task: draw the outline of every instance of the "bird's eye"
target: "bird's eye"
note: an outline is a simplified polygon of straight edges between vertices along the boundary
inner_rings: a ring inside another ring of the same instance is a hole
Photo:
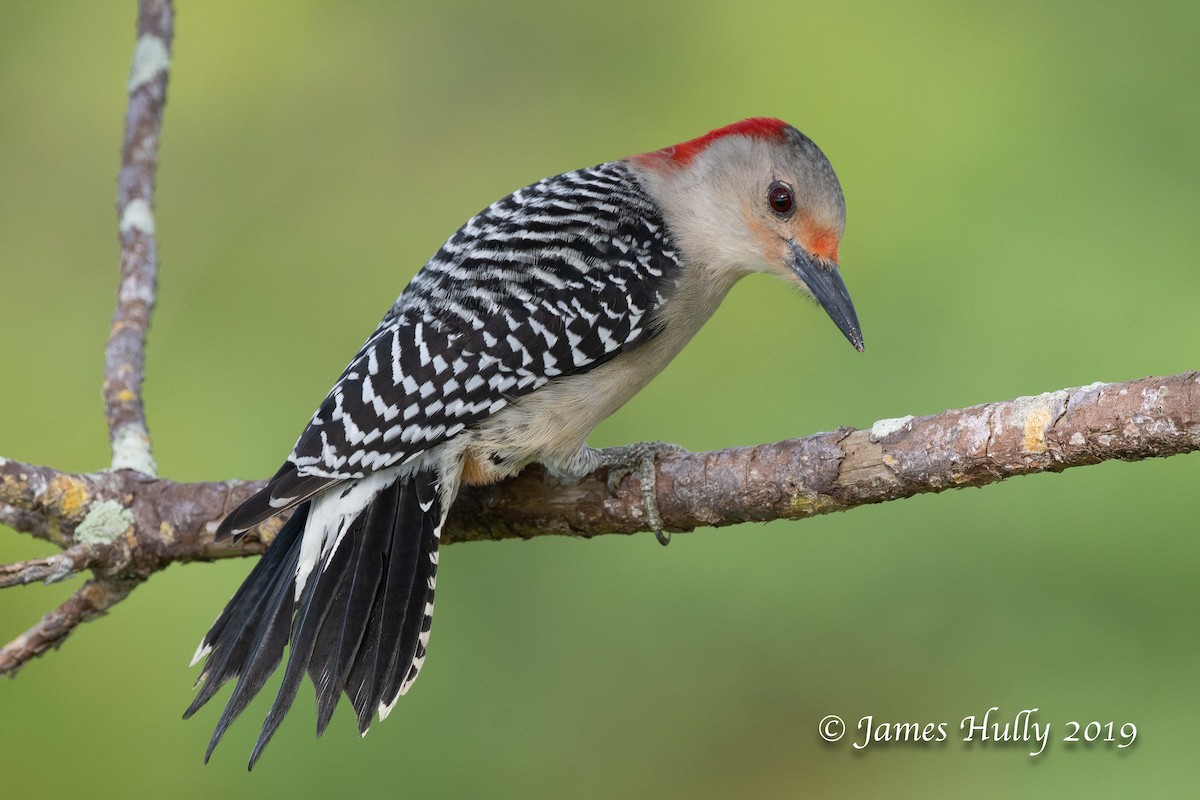
[[[769,186],[767,197],[769,205],[774,212],[780,215],[787,215],[792,211],[794,203],[794,197],[792,188],[786,184],[776,181]]]

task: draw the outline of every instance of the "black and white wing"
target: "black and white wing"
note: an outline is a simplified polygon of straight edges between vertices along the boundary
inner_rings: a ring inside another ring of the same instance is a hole
[[[646,342],[659,332],[658,311],[680,271],[678,256],[657,208],[625,164],[613,162],[542,180],[492,204],[454,234],[415,277],[343,373],[268,486],[236,510],[222,524],[218,535],[240,532],[338,482],[355,479],[412,460],[525,395],[558,378],[584,372]]]

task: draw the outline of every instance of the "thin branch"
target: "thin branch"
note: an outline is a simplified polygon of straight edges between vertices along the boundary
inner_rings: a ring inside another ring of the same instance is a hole
[[[91,566],[102,563],[108,552],[86,545],[76,545],[54,556],[5,565],[0,565],[0,588],[39,582],[50,584],[66,579]]]
[[[45,539],[50,537],[49,520],[43,515],[3,503],[0,503],[0,525],[5,525],[19,532],[30,534],[36,538]]]
[[[1200,373],[1075,388],[920,417],[880,420],[866,430],[849,428],[756,447],[674,455],[657,463],[658,506],[667,528],[674,531],[778,519],[796,519],[955,488],[984,485],[1020,475],[1059,470],[1116,459],[1130,461],[1200,451]],[[0,502],[58,520],[63,544],[88,545],[90,552],[71,547],[72,570],[89,568],[99,576],[86,597],[78,596],[0,654],[0,675],[65,637],[74,625],[122,598],[139,582],[172,564],[260,553],[282,525],[277,517],[236,542],[212,540],[217,522],[264,483],[236,481],[183,484],[129,472],[74,475],[0,459]],[[449,542],[562,534],[586,537],[647,530],[637,480],[629,477],[610,493],[603,469],[572,486],[549,485],[540,469],[532,467],[514,479],[494,486],[465,488],[452,508],[443,540]],[[48,559],[7,568],[11,574],[37,576],[54,570],[59,562]]]
[[[165,102],[173,32],[173,10],[170,0],[140,0],[136,42],[127,89],[128,98],[117,208],[121,249],[118,300],[106,349],[103,392],[111,442],[113,469],[131,469],[151,476],[156,472],[142,399],[146,335],[155,300],[157,263],[153,201],[160,131]]]
[[[81,623],[94,619],[128,595],[133,585],[105,579],[95,579],[87,582],[75,592],[60,606],[47,614],[33,627],[0,649],[0,675],[7,674],[12,675],[26,662],[57,646]]]

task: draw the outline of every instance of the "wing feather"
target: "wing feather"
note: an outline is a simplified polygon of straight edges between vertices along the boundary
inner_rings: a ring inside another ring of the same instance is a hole
[[[680,271],[677,255],[656,208],[627,166],[616,162],[543,180],[493,204],[463,226],[420,271],[338,380],[287,459],[297,475],[331,481],[357,478],[410,460],[552,380],[590,370],[650,340],[661,331],[657,313]],[[292,487],[271,494],[299,495]]]

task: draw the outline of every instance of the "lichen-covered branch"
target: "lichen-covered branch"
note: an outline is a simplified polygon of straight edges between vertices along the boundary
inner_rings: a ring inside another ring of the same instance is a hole
[[[1119,459],[1129,461],[1200,451],[1200,373],[1192,372],[1167,377],[1089,386],[948,411],[938,415],[881,420],[867,429],[846,428],[773,444],[675,456],[659,462],[658,505],[667,529],[675,531],[779,519],[796,519],[948,489],[981,486],[1011,477]],[[593,475],[576,486],[550,488],[535,475],[526,474],[509,483],[465,490],[451,512],[448,537],[451,541],[558,533],[584,536],[645,531],[644,512],[634,479],[626,479],[616,497],[608,494],[603,475]]]
[[[155,300],[157,260],[153,203],[158,150],[173,35],[173,10],[170,0],[140,0],[137,27],[137,37],[127,89],[128,97],[117,208],[120,245],[120,278],[117,307],[114,314],[106,350],[103,391],[114,469],[131,469],[151,476],[156,473],[142,399],[146,335]]]
[[[159,142],[173,35],[172,0],[139,0],[137,36],[127,88],[128,97],[117,208],[120,249],[120,277],[117,302],[106,347],[103,392],[114,470],[131,470],[148,477],[156,473],[142,398],[146,335],[155,300],[157,261],[153,204]],[[99,615],[126,596],[143,576],[135,551],[143,550],[130,506],[135,494],[117,474],[81,476],[0,459],[0,523],[63,547],[63,554],[0,567],[0,588],[37,581],[53,582],[90,568],[97,574],[30,630],[0,649],[0,674],[12,673],[28,660],[59,644],[78,624]]]
[[[1200,372],[1083,387],[949,411],[937,415],[882,420],[865,429],[847,428],[767,445],[669,456],[658,463],[658,505],[667,529],[675,531],[748,522],[801,518],[953,488],[981,486],[1011,477],[1120,459],[1129,461],[1200,451]],[[46,517],[54,534],[40,537],[70,549],[58,556],[0,569],[0,586],[65,577],[87,568],[97,576],[65,604],[0,653],[0,675],[63,639],[75,625],[112,605],[137,584],[170,564],[260,553],[282,523],[272,519],[237,543],[212,541],[217,522],[263,483],[242,481],[184,484],[131,472],[74,475],[18,462],[0,460],[0,504]],[[453,507],[443,541],[451,542],[561,534],[585,537],[647,530],[639,486],[631,476],[610,493],[603,469],[572,486],[550,485],[539,468],[530,468],[515,479],[494,486],[466,488]]]
[[[69,474],[46,467],[0,458],[0,510],[6,509],[0,521],[11,525],[14,529],[51,542],[65,548],[71,545],[73,528],[84,519],[91,502],[104,487],[114,491],[121,480],[115,476],[85,476]]]

